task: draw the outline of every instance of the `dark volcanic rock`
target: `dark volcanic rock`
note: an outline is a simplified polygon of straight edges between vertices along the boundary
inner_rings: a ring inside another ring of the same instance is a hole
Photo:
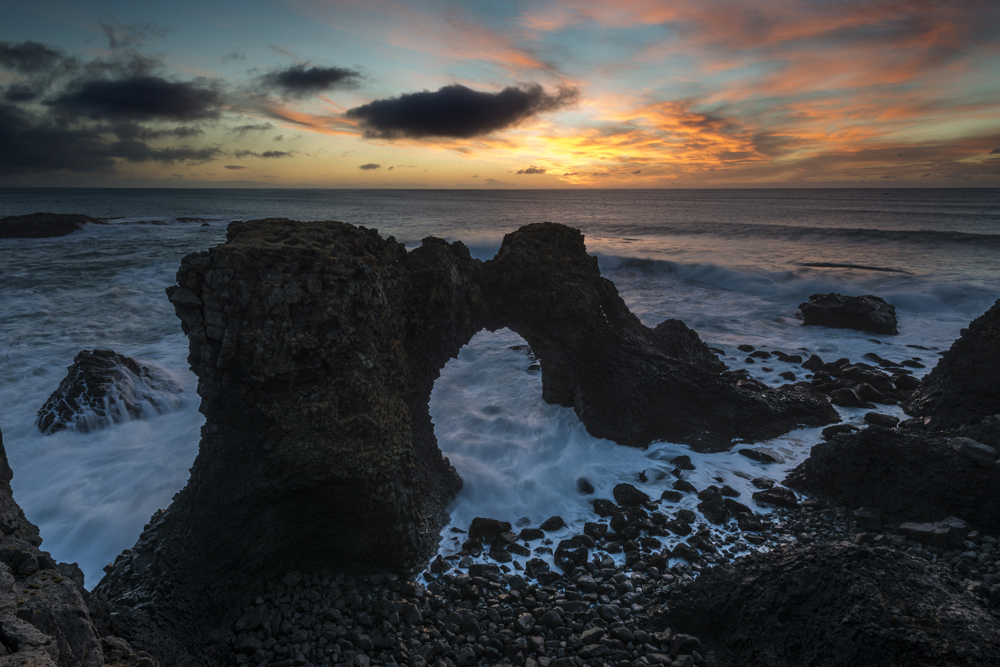
[[[541,362],[544,400],[573,408],[591,435],[637,447],[661,439],[687,443],[698,451],[727,449],[733,439],[760,440],[780,434],[799,424],[819,425],[838,420],[835,411],[809,387],[795,384],[762,391],[745,390],[718,373],[725,367],[694,332],[678,320],[668,320],[649,330],[629,311],[612,282],[600,276],[596,257],[588,257],[581,232],[562,225],[547,223],[528,225],[506,236],[497,257],[484,265],[484,292],[488,294],[491,308],[489,329],[507,326],[525,338]]]
[[[809,458],[793,470],[786,481],[790,486],[837,500],[849,508],[870,507],[882,510],[884,518],[890,521],[936,521],[953,515],[990,532],[1000,531],[1000,467],[995,463],[984,465],[979,455],[970,456],[960,447],[953,446],[951,437],[917,431],[888,430],[880,427],[870,427],[854,434],[844,434],[814,446]]]
[[[945,428],[979,421],[987,416],[1000,413],[1000,313],[1000,299],[989,310],[970,324],[932,370],[928,373],[912,398],[904,407],[909,414],[917,416],[937,416]]]
[[[108,224],[103,221],[85,215],[44,213],[38,213],[0,218],[0,238],[40,238],[64,236],[82,228],[86,224]]]
[[[38,528],[28,521],[13,497],[10,484],[13,474],[9,466],[0,433],[0,648],[0,664],[79,667],[100,667],[105,664],[98,632],[94,626],[82,587],[73,578],[83,578],[75,565],[57,564],[47,552],[41,551]]]
[[[64,379],[38,412],[36,423],[43,433],[50,434],[69,427],[84,432],[112,423],[141,418],[145,414],[163,413],[178,406],[181,401],[175,395],[181,392],[181,386],[163,370],[109,350],[84,350],[77,354]]]
[[[466,246],[429,237],[413,252],[373,231],[335,222],[304,223],[273,219],[230,224],[226,243],[185,258],[169,295],[189,339],[189,362],[197,375],[206,423],[189,482],[166,512],[157,514],[134,548],[122,554],[93,593],[128,637],[173,665],[193,656],[198,663],[212,664],[240,605],[276,574],[325,570],[412,572],[435,552],[447,504],[461,485],[457,474],[438,450],[428,410],[429,396],[441,369],[480,329],[509,327],[525,338],[541,362],[544,399],[574,408],[589,432],[631,446],[661,438],[689,442],[702,449],[725,449],[734,438],[759,439],[779,434],[799,424],[823,424],[838,419],[824,397],[805,384],[748,392],[719,374],[723,366],[692,330],[672,319],[649,330],[627,308],[612,283],[599,275],[596,258],[588,256],[580,232],[561,225],[534,224],[507,235],[496,258],[484,264],[472,258]]]
[[[648,495],[631,484],[625,483],[620,483],[613,488],[613,495],[615,500],[619,505],[632,507],[642,505],[650,500]]]
[[[411,571],[435,553],[447,504],[460,487],[459,476],[437,448],[428,409],[429,396],[440,369],[482,326],[484,303],[476,279],[480,267],[463,244],[430,239],[413,252],[371,230],[335,222],[317,223],[265,220],[230,225],[227,243],[185,258],[178,273],[178,286],[167,290],[189,339],[189,360],[198,377],[206,425],[189,483],[96,588],[95,595],[107,602],[118,619],[128,619],[129,638],[143,643],[169,664],[179,664],[189,650],[203,664],[218,664],[211,650],[245,596],[277,573],[321,569]]]
[[[776,667],[863,665],[883,665],[891,667],[1000,664],[1000,619],[949,574],[928,562],[895,550],[866,548],[845,543],[824,543],[815,545],[784,547],[740,559],[733,565],[705,570],[685,591],[675,595],[656,624],[697,635],[707,647],[714,648],[723,664]]]
[[[818,325],[837,328],[848,328],[882,334],[898,334],[897,325],[894,306],[874,295],[852,296],[831,293],[810,295],[808,302],[800,304],[804,325]]]

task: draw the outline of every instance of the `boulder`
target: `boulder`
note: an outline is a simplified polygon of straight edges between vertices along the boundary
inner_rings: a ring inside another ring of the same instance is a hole
[[[622,506],[635,507],[651,501],[648,495],[631,484],[625,483],[620,483],[614,487],[613,493],[616,503]]]
[[[92,351],[84,350],[77,354],[65,377],[37,413],[36,423],[43,433],[51,434],[67,428],[85,432],[106,426],[112,423],[138,419],[144,416],[163,413],[180,406],[179,394],[182,390],[180,384],[164,370],[155,366],[112,351],[96,349]]]
[[[651,630],[666,628],[698,636],[707,648],[714,648],[719,664],[778,667],[860,665],[923,666],[1000,664],[1000,617],[966,589],[963,584],[938,566],[900,551],[829,542],[812,545],[783,546],[766,553],[754,553],[727,566],[706,569],[652,619]]]
[[[943,355],[936,366],[926,375],[914,394],[903,406],[908,414],[922,417],[937,416],[944,428],[979,422],[985,417],[1000,413],[1000,352],[1000,299],[992,307],[962,330],[961,335]]]
[[[803,325],[817,325],[838,328],[848,328],[880,334],[898,334],[895,307],[879,297],[873,295],[849,296],[834,293],[810,295],[808,302],[799,305],[803,318]]]
[[[958,517],[983,530],[994,532],[1000,531],[1000,496],[995,492],[1000,486],[1000,464],[985,465],[981,456],[969,456],[962,447],[954,447],[950,435],[911,430],[889,429],[873,426],[856,433],[840,435],[814,446],[809,457],[790,473],[785,483],[800,490],[834,499],[852,509],[864,506],[881,510],[886,522],[933,522],[952,516]]]
[[[80,229],[86,224],[108,224],[102,220],[79,214],[38,213],[0,218],[0,238],[40,238],[64,236]]]

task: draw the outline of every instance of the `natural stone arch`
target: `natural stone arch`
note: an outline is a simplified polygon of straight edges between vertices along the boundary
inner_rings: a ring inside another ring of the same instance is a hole
[[[189,652],[175,637],[186,637],[203,655],[215,629],[228,626],[248,595],[290,570],[365,570],[410,572],[434,554],[447,505],[462,483],[437,446],[428,410],[429,397],[441,369],[480,329],[509,327],[526,339],[542,362],[544,399],[573,407],[591,433],[637,447],[665,437],[706,449],[724,449],[734,437],[753,439],[776,435],[800,423],[821,424],[837,418],[825,399],[802,386],[781,390],[752,390],[720,376],[721,363],[689,328],[674,319],[649,330],[628,310],[612,283],[602,277],[578,230],[548,223],[529,225],[507,236],[495,260],[475,261],[463,244],[428,238],[413,252],[371,230],[340,223],[268,219],[230,225],[226,243],[185,258],[169,293],[190,343],[189,363],[197,375],[206,423],[190,479],[167,511],[157,515],[132,549],[121,556],[94,592],[123,626],[114,629],[173,663]]]

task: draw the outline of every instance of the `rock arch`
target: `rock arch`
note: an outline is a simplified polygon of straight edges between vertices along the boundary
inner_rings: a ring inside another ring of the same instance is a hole
[[[430,393],[442,367],[480,330],[507,326],[527,340],[542,362],[544,399],[573,407],[591,434],[638,447],[657,439],[675,439],[703,449],[724,449],[734,438],[759,439],[777,435],[799,424],[821,424],[837,419],[827,400],[804,386],[762,391],[743,387],[719,374],[724,367],[692,330],[674,319],[648,329],[628,310],[611,282],[601,277],[579,231],[552,223],[533,224],[507,235],[495,260],[474,260],[465,245],[429,237],[413,252],[372,230],[340,223],[271,219],[231,224],[225,244],[185,257],[169,295],[189,339],[189,362],[197,375],[206,423],[189,482],[166,511],[156,515],[133,548],[121,555],[94,593],[123,626],[115,629],[167,658],[185,654],[179,635],[202,647],[262,583],[292,570],[358,570],[411,571],[434,554],[448,503],[462,482],[438,449],[428,411]]]

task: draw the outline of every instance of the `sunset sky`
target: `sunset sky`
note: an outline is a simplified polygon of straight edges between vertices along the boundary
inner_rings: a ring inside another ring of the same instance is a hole
[[[0,29],[0,186],[170,186],[524,188],[605,187],[1000,186],[1000,3],[995,0],[675,0],[433,2],[286,0],[123,0],[100,2],[38,0],[5,3]]]

